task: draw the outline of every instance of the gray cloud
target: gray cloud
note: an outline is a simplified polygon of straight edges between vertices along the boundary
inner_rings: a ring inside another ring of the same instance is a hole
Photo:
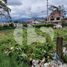
[[[16,5],[22,5],[21,0],[7,0],[7,4],[10,5],[14,6],[13,5],[15,6]]]
[[[18,17],[16,18],[27,17],[36,16],[43,17],[41,16],[45,17],[46,15],[46,10],[47,8],[46,7],[47,3],[46,5],[46,0],[8,0],[9,5],[10,3],[13,4],[8,6],[12,9],[11,14],[12,17]],[[49,0],[49,5],[65,5],[63,6],[67,7],[67,3],[66,5],[67,1],[67,0]]]

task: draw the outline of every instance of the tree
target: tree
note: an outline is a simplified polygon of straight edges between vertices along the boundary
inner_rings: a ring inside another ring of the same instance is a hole
[[[8,0],[0,0],[0,9],[3,9],[3,11],[2,11],[0,11],[0,15],[2,15],[9,18],[11,19],[10,13],[8,13],[12,10],[6,5],[7,1]],[[4,11],[7,12],[8,15],[6,16],[7,15],[3,13],[5,12],[2,12]]]
[[[7,0],[2,0],[6,3],[7,3]]]
[[[52,12],[56,10],[56,11],[60,12],[61,16],[64,18],[66,16],[66,12],[64,6],[62,5],[61,7],[60,5],[58,6],[51,5],[49,8],[49,10],[53,11]]]

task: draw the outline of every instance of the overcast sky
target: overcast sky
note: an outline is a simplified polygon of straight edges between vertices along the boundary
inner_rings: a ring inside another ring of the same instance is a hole
[[[33,16],[33,17],[37,16],[38,17],[45,17],[46,15],[46,8],[47,10],[46,5],[46,0],[8,0],[8,5],[11,9],[11,16],[14,18],[29,18]],[[56,6],[61,5],[65,5],[63,6],[67,7],[67,0],[49,0],[49,5],[58,5]]]

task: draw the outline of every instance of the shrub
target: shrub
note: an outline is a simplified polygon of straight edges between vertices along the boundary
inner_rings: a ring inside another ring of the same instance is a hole
[[[3,29],[8,29],[9,27],[6,23],[3,27]]]
[[[9,29],[10,29],[14,28],[14,24],[12,23],[8,24],[4,24],[2,25],[4,26],[0,25],[0,30]]]
[[[11,23],[10,22],[9,27],[13,27],[12,28],[15,26],[13,25],[15,24]]]
[[[0,30],[4,29],[3,28],[2,24],[1,26],[0,24]]]
[[[38,27],[36,28],[45,27],[53,27],[55,25],[51,24],[36,24],[34,25],[32,26],[34,27]]]
[[[27,23],[23,23],[23,27],[27,27]]]
[[[51,24],[47,24],[46,27],[53,27],[55,25]]]
[[[65,55],[64,58],[64,62],[67,63],[67,55]]]
[[[63,22],[62,24],[63,28],[65,26],[67,26],[67,23]]]

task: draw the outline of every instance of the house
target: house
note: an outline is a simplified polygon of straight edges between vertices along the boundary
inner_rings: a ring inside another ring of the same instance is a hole
[[[27,23],[32,25],[33,24],[42,24],[42,22],[38,20],[35,20],[31,19],[27,21]]]
[[[51,13],[50,14],[45,20],[45,21],[50,22],[56,24],[61,24],[61,20],[63,19],[62,15],[60,11],[55,10]]]

